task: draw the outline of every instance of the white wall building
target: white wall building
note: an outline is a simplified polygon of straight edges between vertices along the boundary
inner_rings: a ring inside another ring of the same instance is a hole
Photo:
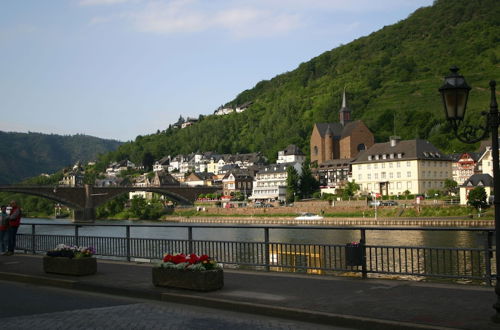
[[[382,195],[402,195],[407,190],[412,194],[424,194],[431,189],[440,190],[444,189],[444,179],[452,179],[452,160],[441,152],[429,142],[424,140],[405,140],[400,142],[398,138],[392,137],[390,142],[375,144],[366,151],[361,153],[352,164],[352,180],[359,184],[362,193],[378,193]]]
[[[300,175],[302,171],[302,165],[299,163],[284,163],[282,164],[274,164],[263,167],[255,176],[253,184],[252,195],[249,199],[255,200],[272,201],[277,200],[282,201],[286,201],[286,193],[287,167],[293,166]]]

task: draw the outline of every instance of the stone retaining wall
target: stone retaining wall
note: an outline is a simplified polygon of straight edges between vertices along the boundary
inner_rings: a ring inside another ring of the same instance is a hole
[[[173,222],[208,223],[243,224],[256,224],[271,225],[275,224],[288,225],[314,225],[321,226],[325,225],[338,226],[375,226],[402,227],[406,226],[413,227],[435,227],[486,228],[494,228],[494,220],[466,219],[420,219],[408,218],[390,219],[354,218],[327,218],[320,220],[298,220],[288,217],[220,217],[170,217],[164,221]]]

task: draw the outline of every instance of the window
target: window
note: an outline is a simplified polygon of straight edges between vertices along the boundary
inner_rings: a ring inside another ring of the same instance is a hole
[[[407,188],[408,190],[412,189],[412,182],[410,181],[408,182],[407,183]]]
[[[407,167],[410,167],[411,166],[411,162],[407,161],[406,164]]]
[[[374,173],[374,179],[378,179],[378,173]]]
[[[386,154],[383,154],[382,157],[382,159],[386,159]]]
[[[394,175],[393,176],[394,173],[393,172],[389,172],[389,178],[392,179]]]
[[[375,160],[379,160],[379,155],[375,155]]]
[[[381,168],[385,168],[385,163],[382,163],[381,166]]]
[[[368,155],[368,160],[372,160],[372,156],[370,155]]]
[[[381,179],[385,179],[386,177],[386,172],[382,172],[381,175]]]
[[[401,178],[401,172],[397,172],[397,178]]]
[[[401,189],[402,185],[402,183],[401,182],[397,182],[397,189]]]
[[[378,168],[378,164],[376,162],[374,165],[373,163],[373,168],[376,169]]]
[[[400,168],[401,167],[401,163],[399,162],[395,163],[397,164],[397,168]]]
[[[318,147],[316,146],[314,146],[314,155],[317,156],[318,154]]]
[[[367,179],[371,179],[371,173],[368,173],[367,175]]]
[[[407,173],[407,177],[411,177],[411,171],[408,171]]]
[[[398,153],[397,156],[397,158],[402,158],[402,153]]]
[[[388,165],[389,168],[393,168],[393,164],[391,161]]]

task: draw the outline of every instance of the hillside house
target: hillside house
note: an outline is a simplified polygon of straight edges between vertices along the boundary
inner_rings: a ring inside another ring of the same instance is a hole
[[[183,184],[189,186],[193,187],[196,186],[211,186],[213,185],[214,175],[213,173],[205,172],[196,172],[189,174],[184,180]]]
[[[487,197],[487,201],[489,201],[492,195],[493,187],[493,177],[489,174],[474,174],[463,183],[460,187],[460,205],[466,205],[468,201],[469,193],[471,190],[479,186],[484,187]]]
[[[235,195],[233,194],[240,193],[246,197],[251,194],[252,190],[253,182],[253,178],[247,171],[241,171],[235,170],[229,172],[222,178],[223,190],[223,194],[226,196]]]

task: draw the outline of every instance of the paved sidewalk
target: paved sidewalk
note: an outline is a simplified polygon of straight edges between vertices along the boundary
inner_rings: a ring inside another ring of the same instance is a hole
[[[47,274],[42,271],[42,256],[20,255],[11,256],[0,256],[0,279],[90,291],[157,300],[170,301],[194,305],[294,319],[310,322],[365,329],[500,329],[500,325],[491,322],[490,318],[495,312],[492,306],[496,300],[495,289],[475,286],[440,284],[391,280],[379,280],[280,273],[248,272],[229,270],[224,271],[224,288],[218,291],[205,293],[154,287],[151,280],[151,264],[141,264],[98,260],[98,274],[80,277]]]

